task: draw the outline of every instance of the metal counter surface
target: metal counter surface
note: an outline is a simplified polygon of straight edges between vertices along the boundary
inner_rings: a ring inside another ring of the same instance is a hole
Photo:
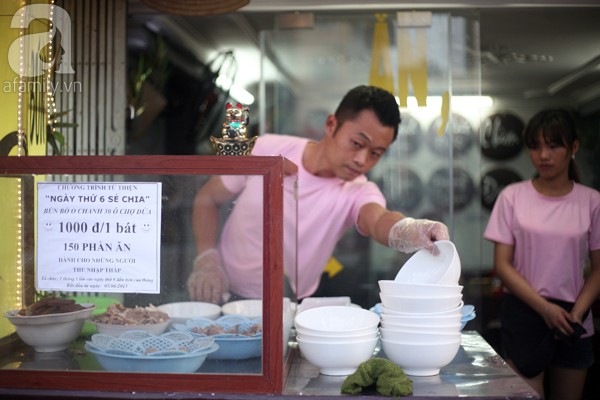
[[[427,377],[409,376],[413,382],[413,397],[439,398],[444,397],[463,397],[475,399],[539,399],[537,393],[523,380],[514,371],[476,331],[465,331],[462,335],[461,347],[452,362],[441,370],[439,375]],[[299,356],[293,362],[288,375],[283,395],[296,396],[346,396],[341,394],[340,388],[346,376],[328,376],[320,374],[318,368]],[[386,357],[379,347],[374,352],[374,357]]]

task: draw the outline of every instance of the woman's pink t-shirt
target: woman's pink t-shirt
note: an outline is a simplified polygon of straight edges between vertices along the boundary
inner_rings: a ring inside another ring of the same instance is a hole
[[[600,193],[583,185],[575,184],[571,192],[562,197],[548,197],[538,193],[530,180],[508,185],[501,193],[496,201],[483,237],[495,242],[514,246],[514,267],[541,296],[574,302],[582,288],[584,283],[583,271],[590,251],[600,249]],[[591,313],[583,324],[589,335],[593,332]]]

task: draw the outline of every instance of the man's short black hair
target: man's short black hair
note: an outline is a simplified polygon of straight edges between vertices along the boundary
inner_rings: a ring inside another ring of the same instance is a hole
[[[397,137],[399,126],[401,121],[399,107],[395,97],[389,92],[383,89],[374,86],[360,85],[350,90],[342,99],[335,112],[335,116],[339,125],[346,121],[354,119],[362,110],[372,110],[376,115],[381,124],[385,126],[393,127],[394,131],[393,140]]]

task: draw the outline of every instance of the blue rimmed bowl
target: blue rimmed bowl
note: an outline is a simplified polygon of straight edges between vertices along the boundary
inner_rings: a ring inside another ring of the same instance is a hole
[[[96,334],[92,336],[91,341],[86,342],[85,349],[93,354],[103,369],[109,371],[132,372],[191,373],[199,369],[206,359],[208,355],[217,351],[218,347],[213,338],[207,337],[197,337],[187,332],[169,332],[159,335],[155,335],[145,331],[128,331],[118,337],[102,334]]]
[[[201,318],[189,320],[184,324],[173,324],[173,331],[188,332],[197,337],[212,337],[218,345],[219,349],[213,353],[209,354],[208,359],[229,360],[236,360],[247,359],[261,356],[262,352],[262,318],[250,318],[238,315],[227,315],[215,320],[210,320],[205,318]]]

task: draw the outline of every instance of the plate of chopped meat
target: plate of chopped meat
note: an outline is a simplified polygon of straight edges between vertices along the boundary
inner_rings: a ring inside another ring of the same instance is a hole
[[[262,350],[262,317],[250,318],[239,315],[226,315],[215,320],[211,320],[206,318],[198,318],[189,320],[184,324],[173,323],[173,330],[178,331],[189,332],[195,336],[200,337],[213,337],[219,346],[218,350],[208,355],[208,359],[231,360],[247,359],[261,356]]]
[[[157,335],[166,331],[171,321],[169,315],[153,306],[144,307],[136,306],[131,308],[118,304],[113,304],[108,306],[106,312],[92,317],[91,322],[95,324],[99,334],[100,333],[113,336],[117,336],[128,330],[143,330]]]

